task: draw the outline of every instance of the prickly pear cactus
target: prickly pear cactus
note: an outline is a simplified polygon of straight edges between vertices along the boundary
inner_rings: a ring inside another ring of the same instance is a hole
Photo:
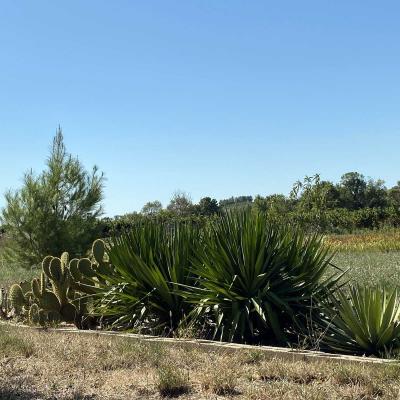
[[[90,295],[96,294],[105,283],[102,274],[108,274],[112,267],[107,258],[105,243],[101,240],[97,240],[93,243],[91,258],[71,259],[66,251],[60,257],[46,256],[42,262],[42,271],[40,278],[36,278],[29,282],[22,282],[11,287],[9,297],[9,302],[16,314],[28,319],[29,323],[43,326],[54,324],[62,321],[75,323],[79,328],[96,325],[96,318],[91,316],[88,310],[93,300]],[[2,303],[0,297],[0,309]]]
[[[64,252],[60,258],[53,257],[49,264],[48,268],[44,271],[50,280],[54,293],[57,297],[61,306],[66,305],[69,301],[67,295],[69,289],[71,285],[71,281],[70,274],[68,266],[69,262],[69,256],[67,252]],[[46,271],[47,269],[48,275],[47,275]]]
[[[95,261],[95,270],[98,275],[106,274],[110,272],[111,266],[107,257],[106,250],[106,246],[104,241],[100,239],[96,239],[98,240],[95,240],[92,246],[92,251],[93,257]]]
[[[13,284],[10,288],[9,295],[10,303],[16,314],[17,315],[18,315],[22,314],[24,310],[28,305],[28,300],[25,296],[21,287],[19,284]]]

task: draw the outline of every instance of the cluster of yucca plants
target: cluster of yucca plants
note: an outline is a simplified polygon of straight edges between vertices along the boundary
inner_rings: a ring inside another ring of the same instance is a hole
[[[264,214],[245,209],[222,214],[206,226],[177,222],[166,224],[154,220],[140,221],[128,232],[110,239],[107,243],[98,240],[93,244],[92,259],[71,260],[70,273],[76,290],[82,292],[79,302],[86,302],[90,297],[91,311],[85,317],[98,316],[103,326],[125,330],[129,329],[145,333],[172,335],[190,331],[194,335],[201,330],[202,337],[226,341],[250,343],[297,343],[300,338],[307,337],[324,349],[353,354],[384,355],[396,353],[400,348],[400,299],[397,289],[388,290],[382,287],[348,286],[342,278],[344,273],[331,264],[332,254],[319,236],[306,234],[296,228],[269,222]],[[14,304],[14,314],[19,308]]]
[[[187,224],[165,225],[153,221],[134,226],[130,233],[114,238],[111,242],[108,252],[109,258],[114,267],[113,275],[105,277],[112,287],[105,287],[98,299],[97,312],[116,328],[133,328],[158,333],[162,331],[171,333],[182,325],[193,324],[201,327],[208,336],[221,340],[265,343],[278,342],[283,343],[297,339],[297,334],[307,331],[307,317],[311,313],[314,319],[324,318],[316,309],[316,305],[321,304],[336,290],[340,274],[328,274],[331,257],[318,236],[306,236],[298,230],[269,223],[264,215],[250,210],[223,214],[207,228],[200,229]]]

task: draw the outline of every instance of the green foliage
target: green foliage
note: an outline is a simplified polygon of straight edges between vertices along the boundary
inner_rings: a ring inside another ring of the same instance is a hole
[[[162,210],[162,205],[160,201],[156,200],[155,201],[149,202],[146,203],[141,210],[142,214],[147,215],[154,215],[159,214]]]
[[[216,199],[212,199],[209,197],[205,197],[201,199],[200,199],[199,203],[196,207],[196,211],[201,215],[205,215],[210,216],[216,214],[220,211],[220,208]]]
[[[66,152],[61,129],[58,130],[54,139],[51,153],[47,161],[47,169],[39,175],[35,175],[32,171],[27,172],[24,177],[23,187],[16,191],[10,191],[5,195],[6,205],[2,212],[1,222],[6,234],[4,258],[10,262],[15,262],[26,267],[37,264],[48,254],[60,254],[64,249],[75,255],[82,255],[93,240],[98,234],[97,217],[103,212],[100,204],[103,194],[103,174],[99,173],[95,166],[91,173],[86,172],[80,161]]]
[[[133,227],[130,233],[114,238],[109,251],[110,261],[116,270],[101,275],[113,286],[106,287],[100,296],[100,301],[97,308],[98,313],[114,321],[114,326],[121,328],[138,327],[146,321],[147,328],[153,331],[159,331],[163,329],[174,330],[190,309],[189,304],[185,303],[180,295],[174,293],[182,285],[186,285],[191,281],[190,260],[194,253],[195,246],[198,240],[198,229],[187,224],[166,225],[151,221]]]
[[[184,295],[189,301],[195,304],[200,315],[209,315],[214,324],[214,337],[223,340],[246,342],[286,342],[291,331],[306,331],[306,314],[312,313],[312,303],[316,304],[335,289],[338,276],[330,278],[325,277],[331,260],[328,250],[323,247],[320,238],[315,236],[307,237],[298,231],[268,223],[264,215],[246,210],[241,212],[227,213],[220,218],[205,235],[204,243],[195,256],[193,269],[198,278],[198,285],[189,289]]]
[[[329,304],[325,309],[330,321],[326,321],[327,333],[321,342],[330,348],[336,351],[352,353],[361,353],[379,355],[399,347],[400,341],[400,299],[397,289],[389,290],[382,287],[351,286],[349,292],[339,291],[334,299],[333,304]]]

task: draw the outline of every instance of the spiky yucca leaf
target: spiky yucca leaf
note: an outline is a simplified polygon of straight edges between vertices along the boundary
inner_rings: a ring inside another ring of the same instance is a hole
[[[400,298],[397,289],[388,290],[383,287],[371,287],[351,286],[349,291],[340,291],[326,309],[326,313],[328,317],[327,326],[327,333],[321,342],[332,350],[349,353],[361,353],[378,355],[384,352],[400,347]]]
[[[162,329],[174,330],[188,311],[190,307],[176,291],[180,285],[188,285],[192,276],[190,268],[190,260],[194,253],[198,237],[196,229],[188,225],[167,225],[149,221],[144,224],[139,224],[133,227],[130,233],[114,238],[108,251],[108,255],[114,268],[110,273],[101,276],[109,283],[100,294],[95,310],[106,318],[111,318],[114,322],[114,326],[120,328],[126,328],[144,324],[154,332],[158,332]]]

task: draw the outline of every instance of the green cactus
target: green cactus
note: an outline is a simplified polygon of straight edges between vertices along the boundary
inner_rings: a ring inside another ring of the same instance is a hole
[[[66,305],[69,301],[67,294],[69,289],[71,285],[71,280],[68,265],[69,260],[69,256],[67,252],[64,252],[61,256],[61,258],[53,257],[43,270],[50,280],[54,294],[56,295],[61,306]]]
[[[87,258],[83,258],[78,261],[78,269],[81,275],[82,275],[87,278],[92,278],[96,276],[96,273],[93,267],[94,267],[94,264],[92,264],[91,260]]]
[[[31,291],[31,282],[29,281],[23,281],[19,283],[20,286],[25,296],[26,295]]]
[[[45,274],[49,277],[50,275],[50,265],[51,261],[53,258],[54,257],[49,255],[45,257],[42,262],[42,269]]]
[[[92,252],[93,256],[98,264],[102,263],[104,261],[105,251],[105,244],[103,240],[99,239],[98,239],[94,241],[92,247]]]
[[[39,309],[38,314],[38,319],[39,325],[44,326],[48,323],[48,313],[44,310],[43,309]]]
[[[23,312],[24,308],[28,306],[28,300],[25,296],[21,287],[19,284],[13,284],[10,289],[9,296],[11,306],[14,310],[17,315],[21,314]]]
[[[71,259],[66,251],[60,257],[46,256],[42,262],[42,271],[40,278],[36,278],[29,282],[22,282],[18,285],[13,285],[10,291],[9,301],[17,315],[25,316],[31,324],[44,326],[62,321],[73,322],[80,328],[87,326],[95,326],[96,319],[88,314],[92,298],[84,295],[96,293],[105,280],[100,276],[112,267],[107,258],[105,243],[101,240],[96,240],[93,244],[91,258]],[[0,297],[0,308],[2,303]]]
[[[94,265],[89,258],[84,258],[82,259],[75,259],[71,260],[69,265],[70,273],[71,277],[73,280],[72,286],[75,290],[84,294],[92,294],[97,293],[95,289],[97,280],[96,279],[96,273],[94,269]]]
[[[71,260],[70,261],[69,265],[69,269],[72,279],[75,281],[79,281],[82,277],[78,267],[79,259],[75,258]]]
[[[60,312],[56,311],[48,311],[47,314],[47,320],[49,324],[57,324],[61,322],[62,318]]]
[[[61,306],[59,300],[55,294],[46,288],[46,278],[44,273],[42,273],[40,281],[37,279],[33,279],[32,284],[32,291],[34,298],[38,304],[40,308],[45,310],[52,311],[59,311]]]
[[[106,274],[109,272],[111,266],[109,263],[109,261],[106,256],[106,246],[104,241],[100,239],[96,239],[98,240],[95,240],[92,246],[92,253],[95,260],[95,265],[96,265],[95,269],[96,271],[99,275]]]

